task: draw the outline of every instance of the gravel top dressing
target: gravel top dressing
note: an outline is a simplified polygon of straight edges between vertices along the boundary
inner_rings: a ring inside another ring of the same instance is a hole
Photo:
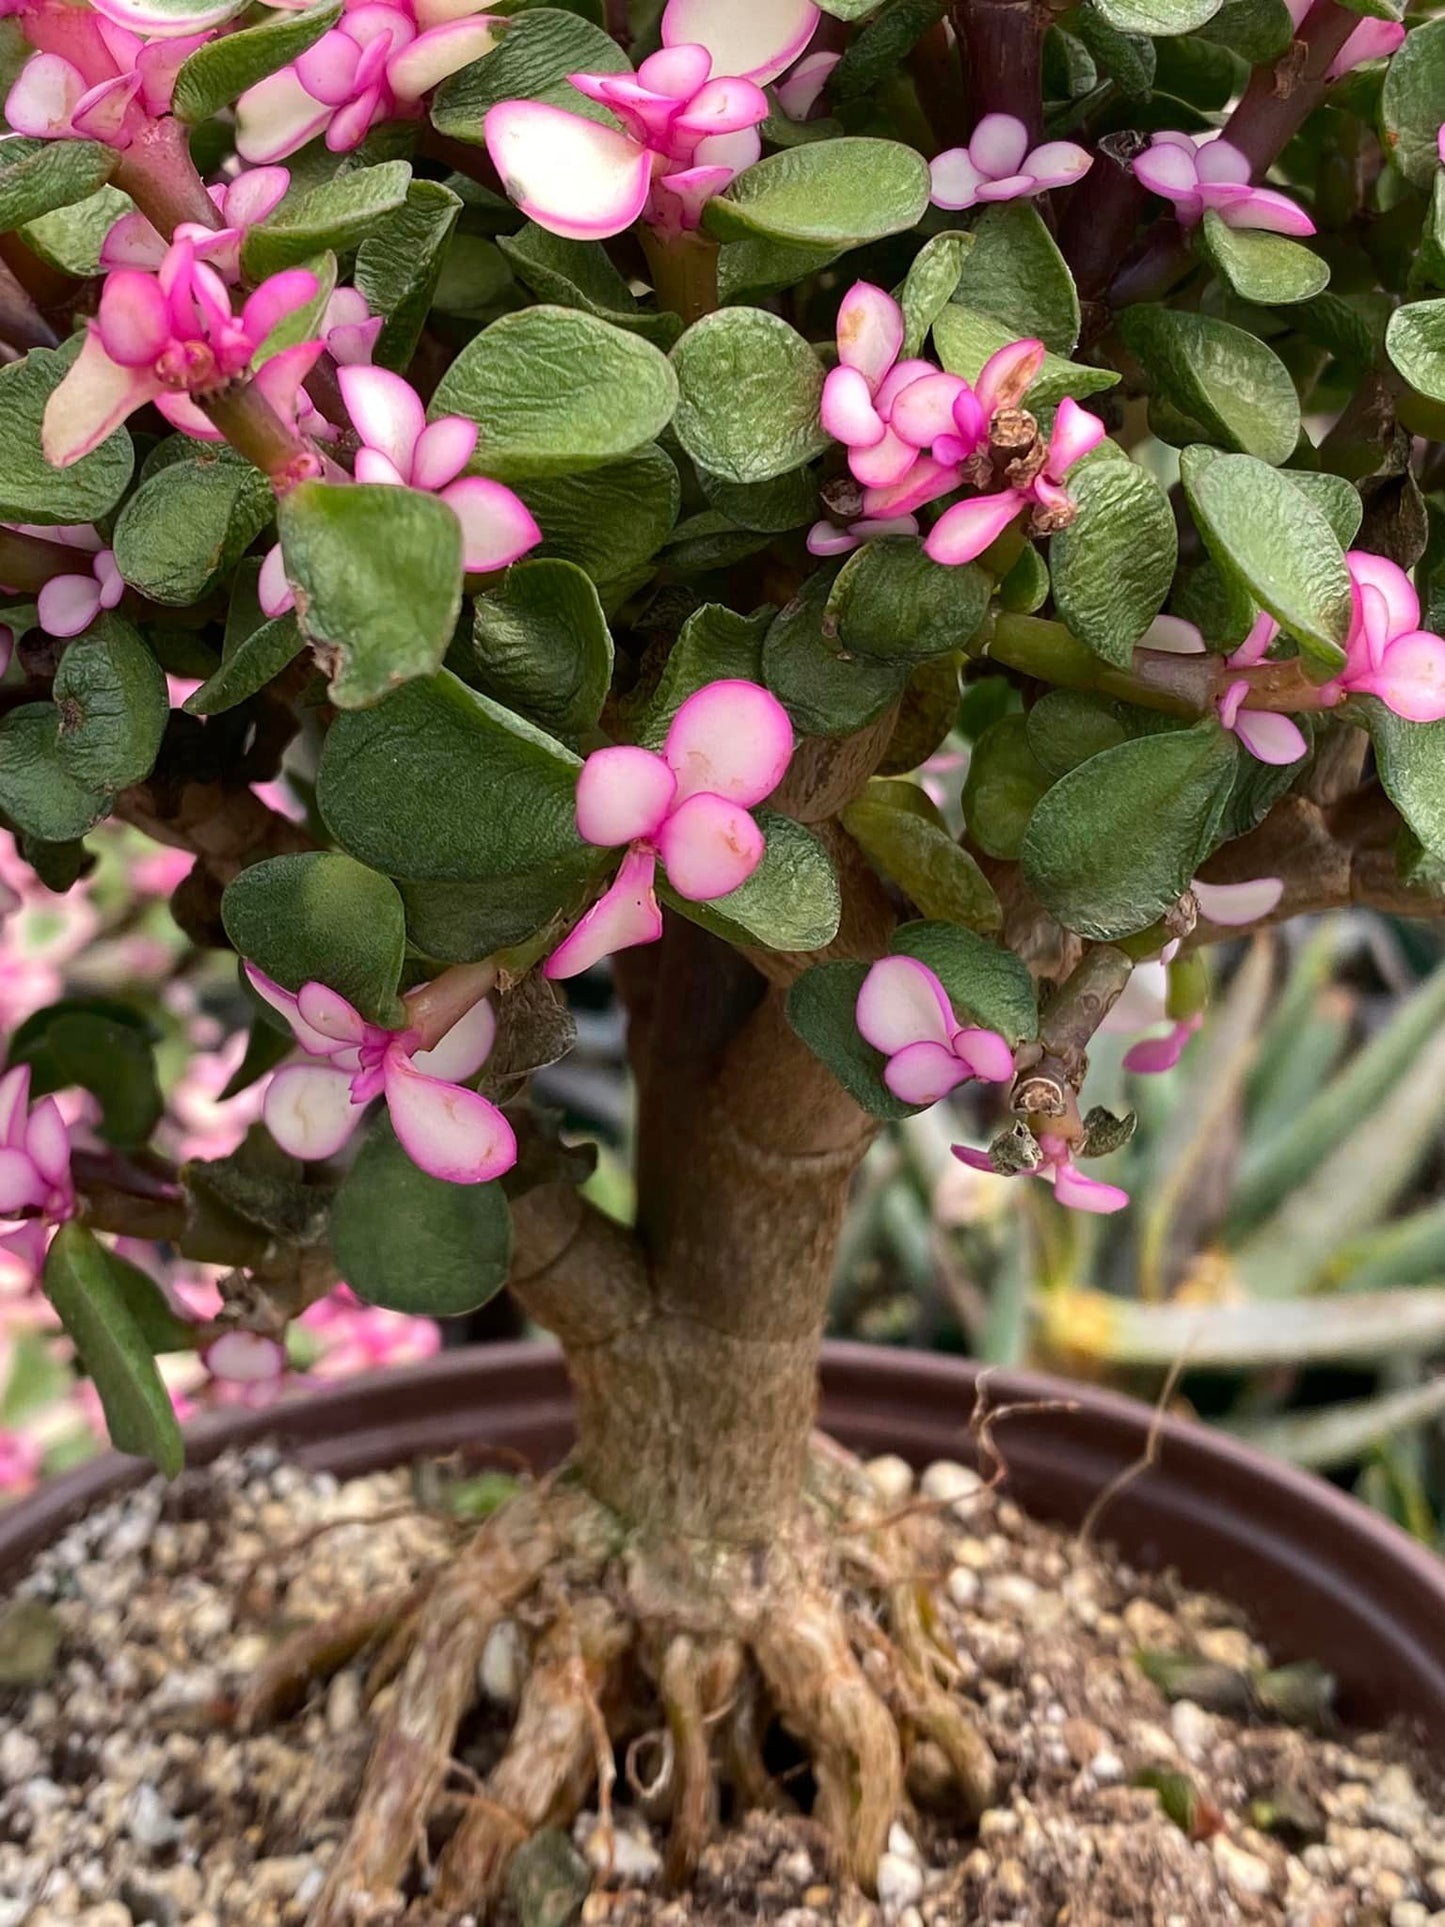
[[[651,1823],[620,1774],[610,1824],[594,1808],[570,1832],[540,1836],[515,1861],[502,1927],[752,1927],[972,1927],[972,1922],[1037,1927],[1223,1927],[1238,1921],[1329,1927],[1445,1927],[1445,1800],[1406,1735],[1331,1732],[1327,1688],[1307,1667],[1275,1672],[1234,1607],[1124,1567],[1108,1550],[1032,1522],[960,1466],[935,1464],[916,1488],[899,1460],[872,1466],[883,1510],[915,1502],[936,1512],[943,1584],[939,1609],[964,1658],[963,1692],[1003,1768],[1001,1799],[965,1834],[929,1804],[926,1774],[913,1776],[916,1812],[894,1830],[874,1901],[841,1887],[808,1814],[756,1814],[719,1830],[688,1897],[668,1896],[661,1881],[664,1823]],[[258,1450],[129,1494],[68,1530],[0,1609],[0,1927],[301,1927],[354,1806],[372,1727],[364,1689],[371,1653],[340,1671],[276,1730],[241,1737],[226,1726],[236,1697],[279,1633],[421,1577],[461,1536],[457,1523],[421,1504],[440,1484],[432,1468],[337,1482]],[[499,1752],[522,1645],[502,1627],[483,1659],[484,1702],[462,1730],[452,1782],[459,1816]],[[768,1761],[806,1807],[809,1782],[778,1735]],[[472,1916],[429,1914],[420,1890],[401,1920],[462,1927]]]

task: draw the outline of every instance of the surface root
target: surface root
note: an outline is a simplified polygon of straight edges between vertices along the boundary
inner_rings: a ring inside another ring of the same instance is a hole
[[[793,1804],[769,1765],[768,1727],[779,1722],[812,1768],[815,1818],[843,1875],[871,1891],[892,1823],[906,1812],[905,1773],[910,1750],[923,1741],[952,1776],[950,1799],[959,1822],[974,1818],[993,1792],[994,1764],[959,1692],[960,1665],[933,1617],[917,1531],[876,1517],[876,1502],[838,1458],[827,1459],[807,1509],[766,1553],[671,1545],[657,1552],[630,1536],[565,1473],[523,1490],[430,1585],[289,1640],[256,1680],[243,1709],[250,1723],[294,1707],[306,1683],[379,1646],[370,1683],[392,1682],[350,1830],[332,1865],[308,1927],[349,1927],[399,1916],[419,1891],[442,1918],[465,1910],[484,1922],[503,1893],[512,1856],[538,1830],[569,1827],[589,1799],[601,1809],[603,1841],[610,1837],[610,1792],[619,1750],[633,1788],[647,1812],[670,1822],[665,1873],[674,1887],[691,1879],[728,1797],[732,1809]],[[478,1692],[478,1668],[490,1634],[506,1619],[521,1633],[527,1661],[508,1743],[484,1782],[452,1759],[460,1728]],[[427,1847],[431,1823],[461,1812],[432,1871]],[[472,1791],[457,1793],[454,1773],[470,1778]]]

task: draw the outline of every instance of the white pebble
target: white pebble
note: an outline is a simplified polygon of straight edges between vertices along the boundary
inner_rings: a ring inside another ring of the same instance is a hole
[[[656,1878],[662,1867],[662,1858],[650,1841],[619,1827],[609,1828],[600,1821],[590,1830],[583,1847],[584,1856],[595,1871],[605,1874],[610,1862],[612,1878],[625,1885],[647,1885]]]
[[[484,1648],[478,1671],[480,1687],[485,1696],[502,1705],[514,1705],[520,1694],[525,1668],[525,1646],[520,1628],[512,1620],[502,1620],[491,1632]]]
[[[890,1827],[887,1844],[887,1849],[890,1853],[915,1862],[921,1862],[921,1856],[917,1844],[904,1826],[895,1820]]]
[[[975,1605],[979,1596],[981,1584],[977,1573],[966,1566],[956,1566],[950,1573],[947,1583],[948,1594],[953,1603],[961,1608],[969,1608]]]
[[[1241,1849],[1223,1835],[1216,1835],[1211,1845],[1217,1865],[1227,1884],[1238,1899],[1245,1901],[1270,1895],[1274,1882],[1270,1866],[1260,1858]]]
[[[1214,1742],[1216,1734],[1216,1722],[1209,1713],[1192,1701],[1183,1698],[1171,1707],[1170,1722],[1171,1733],[1181,1752],[1192,1762],[1199,1763],[1206,1758]]]
[[[922,1896],[924,1882],[922,1869],[916,1862],[893,1852],[885,1852],[880,1859],[877,1871],[877,1894],[879,1902],[886,1916],[895,1917]]]
[[[1390,1927],[1428,1927],[1429,1915],[1425,1906],[1418,1901],[1407,1900],[1396,1903],[1391,1910],[1389,1918]]]
[[[1124,1777],[1124,1764],[1118,1753],[1105,1747],[1095,1754],[1089,1763],[1088,1769],[1099,1786],[1118,1784]]]
[[[907,1500],[913,1490],[914,1474],[911,1466],[897,1454],[886,1454],[868,1461],[864,1468],[880,1498],[888,1505],[898,1505]]]
[[[155,1850],[168,1846],[180,1837],[182,1829],[156,1789],[146,1781],[135,1787],[128,1804],[125,1825],[130,1837],[143,1848]]]
[[[951,1507],[958,1516],[967,1517],[971,1509],[970,1503],[980,1491],[983,1483],[978,1473],[956,1462],[942,1460],[933,1462],[924,1472],[920,1484],[920,1492],[925,1499]]]
[[[779,1877],[800,1888],[805,1888],[813,1884],[815,1879],[815,1867],[811,1856],[805,1848],[797,1848],[781,1856],[774,1869]]]

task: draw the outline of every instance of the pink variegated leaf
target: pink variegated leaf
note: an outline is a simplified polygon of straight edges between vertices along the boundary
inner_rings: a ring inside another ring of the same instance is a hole
[[[712,74],[747,78],[761,86],[778,77],[804,53],[817,25],[820,10],[811,0],[669,0],[660,22],[663,46],[702,45],[711,57]]]
[[[617,847],[656,833],[675,799],[677,780],[665,761],[650,750],[630,745],[611,745],[593,752],[584,762],[577,784],[576,817],[578,832],[583,839],[602,848]]]
[[[543,975],[552,981],[570,978],[620,950],[657,941],[662,936],[663,920],[654,889],[656,858],[650,849],[630,849],[607,892],[593,905],[543,965]]]
[[[498,1179],[517,1162],[516,1135],[500,1110],[485,1097],[460,1085],[421,1074],[400,1050],[389,1050],[385,1058],[384,1085],[387,1108],[398,1139],[413,1163],[433,1177],[456,1184],[476,1184]]]
[[[525,214],[556,235],[576,239],[604,239],[624,231],[643,213],[651,181],[652,158],[648,150],[628,135],[539,101],[502,101],[490,109],[485,120],[485,144],[510,198]]]
[[[750,814],[741,804],[711,793],[694,793],[679,803],[663,822],[655,840],[669,883],[679,895],[690,901],[707,902],[729,895],[752,875],[765,854],[765,837]]]
[[[676,779],[675,805],[703,791],[749,808],[763,801],[778,786],[791,758],[795,739],[787,712],[770,692],[751,682],[727,678],[707,685],[685,700],[671,720],[662,755]]]
[[[463,537],[463,566],[468,573],[485,573],[509,566],[542,540],[541,530],[525,504],[505,485],[484,477],[465,477],[439,490],[439,499],[452,509],[461,524]]]
[[[874,962],[860,989],[855,1010],[855,1021],[864,1041],[891,1057],[910,1045],[925,1042],[948,1048],[958,1025],[947,992],[933,971],[917,960],[907,956],[889,956]]]
[[[283,1150],[303,1161],[316,1161],[334,1156],[350,1138],[361,1118],[362,1108],[351,1101],[350,1078],[346,1072],[318,1062],[298,1062],[284,1066],[273,1074],[264,1099],[263,1116],[270,1133]]]

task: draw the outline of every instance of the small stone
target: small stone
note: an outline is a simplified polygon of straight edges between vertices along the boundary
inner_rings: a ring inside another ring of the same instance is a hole
[[[929,1465],[920,1482],[920,1492],[925,1499],[950,1508],[960,1517],[967,1517],[972,1509],[971,1503],[982,1489],[983,1482],[977,1472],[956,1462],[941,1459]]]
[[[42,1749],[32,1736],[12,1726],[0,1736],[0,1784],[19,1785],[39,1773],[43,1759]]]
[[[344,1669],[334,1677],[328,1690],[325,1705],[325,1718],[328,1731],[334,1736],[341,1736],[355,1728],[362,1715],[362,1696],[361,1683],[356,1673]]]
[[[801,1889],[811,1886],[815,1877],[815,1868],[811,1855],[803,1848],[797,1848],[781,1856],[776,1865],[775,1871],[778,1877]]]
[[[136,1787],[129,1800],[125,1821],[126,1831],[136,1844],[150,1851],[156,1851],[171,1845],[181,1836],[183,1830],[155,1787],[146,1781]]]
[[[864,1468],[880,1498],[886,1505],[896,1506],[905,1502],[912,1493],[914,1482],[913,1468],[897,1454],[885,1454],[868,1461]]]
[[[535,1835],[518,1849],[507,1875],[507,1892],[523,1927],[567,1927],[579,1917],[591,1885],[590,1870],[565,1834],[556,1829],[546,1829]]]
[[[918,1908],[910,1906],[903,1911],[899,1918],[898,1927],[924,1927],[923,1917]]]
[[[1221,1833],[1212,1840],[1212,1850],[1221,1874],[1237,1899],[1245,1902],[1270,1895],[1273,1885],[1273,1873],[1265,1861],[1237,1846]]]
[[[1123,1780],[1125,1771],[1123,1760],[1115,1751],[1106,1747],[1097,1752],[1089,1762],[1089,1770],[1098,1786],[1116,1785]]]
[[[887,1843],[887,1850],[894,1854],[921,1864],[921,1856],[917,1844],[904,1826],[895,1820],[890,1827]]]
[[[1061,1729],[1063,1741],[1070,1757],[1076,1766],[1086,1766],[1106,1746],[1107,1736],[1103,1730],[1090,1720],[1080,1717],[1065,1718]]]
[[[588,1865],[606,1878],[610,1867],[610,1878],[623,1885],[646,1885],[656,1879],[662,1868],[662,1857],[649,1840],[617,1826],[610,1828],[599,1820],[588,1833],[582,1850]]]
[[[805,1890],[802,1897],[805,1907],[815,1909],[827,1906],[833,1898],[833,1889],[825,1883],[819,1883]]]
[[[526,1654],[522,1632],[514,1621],[504,1620],[496,1625],[488,1637],[478,1668],[478,1678],[482,1693],[494,1702],[507,1706],[514,1705],[519,1697],[525,1672]]]
[[[950,1598],[955,1605],[963,1609],[971,1608],[977,1603],[982,1586],[977,1573],[965,1566],[957,1566],[950,1572],[947,1584],[947,1590]]]
[[[922,1896],[924,1882],[922,1869],[915,1861],[890,1851],[883,1854],[879,1860],[876,1879],[877,1897],[885,1915],[894,1918]]]
[[[1402,1900],[1392,1907],[1389,1918],[1389,1927],[1428,1927],[1429,1917],[1428,1910],[1422,1903],[1412,1900]]]
[[[1185,1698],[1173,1704],[1170,1715],[1170,1728],[1174,1741],[1186,1758],[1197,1764],[1205,1759],[1214,1743],[1217,1732],[1216,1719],[1194,1702]]]

